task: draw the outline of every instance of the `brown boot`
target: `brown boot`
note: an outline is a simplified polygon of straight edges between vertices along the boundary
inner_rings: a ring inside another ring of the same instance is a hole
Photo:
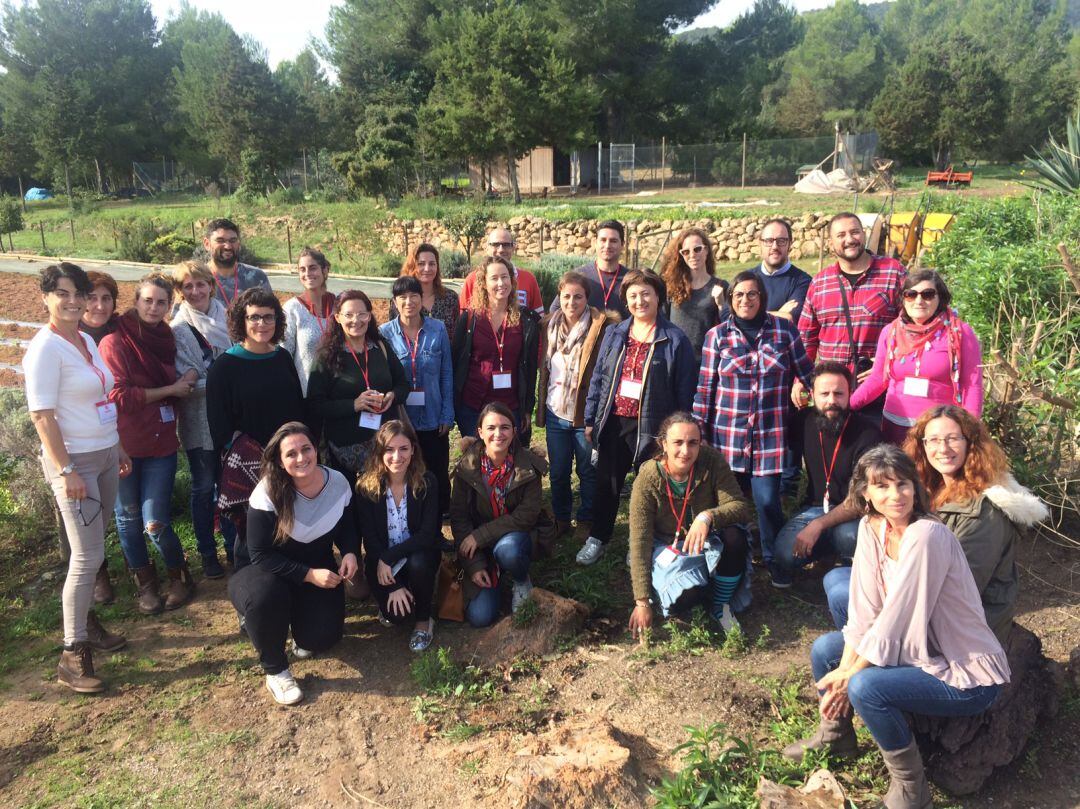
[[[841,758],[847,758],[857,754],[857,740],[850,715],[838,720],[821,718],[819,726],[815,734],[809,738],[796,741],[783,750],[783,757],[795,762],[801,762],[805,751],[810,750],[827,749],[831,755]]]
[[[137,598],[137,608],[142,614],[151,615],[160,613],[164,607],[159,591],[157,572],[153,564],[132,570],[136,579],[138,589]]]
[[[94,650],[105,652],[114,652],[124,647],[127,642],[126,638],[119,634],[109,632],[103,627],[94,610],[90,610],[87,617],[87,641]]]
[[[95,676],[93,664],[92,651],[89,643],[84,641],[75,644],[71,650],[63,649],[58,666],[58,681],[79,693],[96,694],[105,690],[105,684],[101,679]]]
[[[93,594],[95,604],[112,604],[116,596],[110,579],[107,562],[103,562],[96,575]]]
[[[883,758],[891,777],[890,786],[882,805],[888,809],[932,809],[933,803],[920,752],[913,738],[907,747],[893,751],[882,751]]]
[[[174,610],[186,604],[193,598],[195,591],[195,582],[185,561],[180,567],[168,569],[169,583],[164,606],[166,610]]]

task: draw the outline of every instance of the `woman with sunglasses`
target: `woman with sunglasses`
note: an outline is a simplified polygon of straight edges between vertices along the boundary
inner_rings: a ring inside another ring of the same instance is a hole
[[[79,693],[100,693],[106,684],[94,674],[93,651],[112,652],[126,645],[126,639],[103,628],[92,611],[95,579],[104,561],[106,523],[117,493],[118,475],[130,475],[131,461],[120,445],[115,405],[106,399],[115,381],[92,339],[78,328],[93,287],[84,270],[67,262],[45,268],[40,275],[40,288],[49,323],[33,337],[23,360],[28,409],[42,446],[42,467],[63,520],[71,550],[62,594],[63,648],[58,666],[58,681]]]
[[[728,286],[726,282],[715,277],[715,259],[709,237],[702,228],[688,227],[682,231],[666,250],[661,275],[665,283],[668,297],[664,310],[670,321],[685,333],[694,349],[696,358],[699,362],[706,333],[720,322],[720,307],[726,297]]]
[[[304,291],[283,305],[286,323],[282,346],[292,355],[305,397],[307,393],[308,380],[321,339],[329,328],[333,315],[335,296],[327,288],[330,263],[322,252],[310,247],[303,247],[298,258],[298,269],[299,279]]]
[[[854,411],[863,408],[885,393],[882,431],[886,441],[900,445],[910,428],[924,411],[936,405],[951,404],[961,406],[978,418],[981,414],[983,396],[980,343],[970,325],[960,320],[950,308],[951,295],[941,276],[933,269],[921,269],[907,275],[902,288],[902,307],[899,317],[883,329],[879,337],[872,372],[851,396],[850,406]]]

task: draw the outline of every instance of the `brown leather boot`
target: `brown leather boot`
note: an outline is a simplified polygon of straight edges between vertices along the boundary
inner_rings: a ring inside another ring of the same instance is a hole
[[[169,582],[164,606],[166,610],[174,610],[188,603],[193,598],[195,591],[195,582],[185,561],[180,567],[168,569]]]
[[[160,613],[164,607],[159,591],[157,572],[153,564],[133,569],[138,589],[137,598],[137,608],[142,614],[151,615]]]
[[[848,716],[833,720],[822,717],[817,730],[811,737],[799,740],[786,747],[782,752],[784,757],[795,762],[801,762],[805,751],[810,750],[827,749],[831,755],[841,758],[849,758],[857,754],[858,748],[856,736],[852,723],[852,718],[850,714]]]
[[[121,634],[111,633],[103,627],[94,610],[90,610],[87,617],[87,641],[93,649],[104,652],[114,652],[124,647],[128,641]]]
[[[93,594],[94,602],[98,604],[112,604],[115,598],[115,593],[110,578],[107,562],[103,562],[96,575]]]
[[[75,644],[71,650],[63,649],[58,666],[58,681],[79,693],[96,694],[105,690],[105,683],[95,675],[93,665],[92,650],[89,643],[84,641]]]

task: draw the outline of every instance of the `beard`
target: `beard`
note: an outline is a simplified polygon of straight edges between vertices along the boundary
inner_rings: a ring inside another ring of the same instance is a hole
[[[839,435],[842,430],[850,410],[847,408],[840,408],[836,406],[831,406],[824,411],[816,409],[816,419],[820,430],[823,434],[835,437]]]
[[[235,266],[238,262],[238,252],[231,248],[220,247],[214,250],[212,256],[214,263],[223,267],[230,267]]]

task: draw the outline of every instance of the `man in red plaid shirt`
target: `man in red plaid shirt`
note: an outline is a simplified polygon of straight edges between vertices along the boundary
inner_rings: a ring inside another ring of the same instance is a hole
[[[831,360],[846,364],[860,381],[870,374],[878,338],[883,328],[898,316],[901,304],[901,290],[906,274],[905,268],[897,260],[871,254],[866,249],[866,234],[857,215],[845,211],[834,216],[829,225],[829,245],[838,262],[825,268],[811,282],[799,321],[798,328],[808,356],[813,362]],[[798,405],[804,388],[797,380],[793,388],[793,397]],[[845,296],[850,314],[850,332],[844,306]]]

